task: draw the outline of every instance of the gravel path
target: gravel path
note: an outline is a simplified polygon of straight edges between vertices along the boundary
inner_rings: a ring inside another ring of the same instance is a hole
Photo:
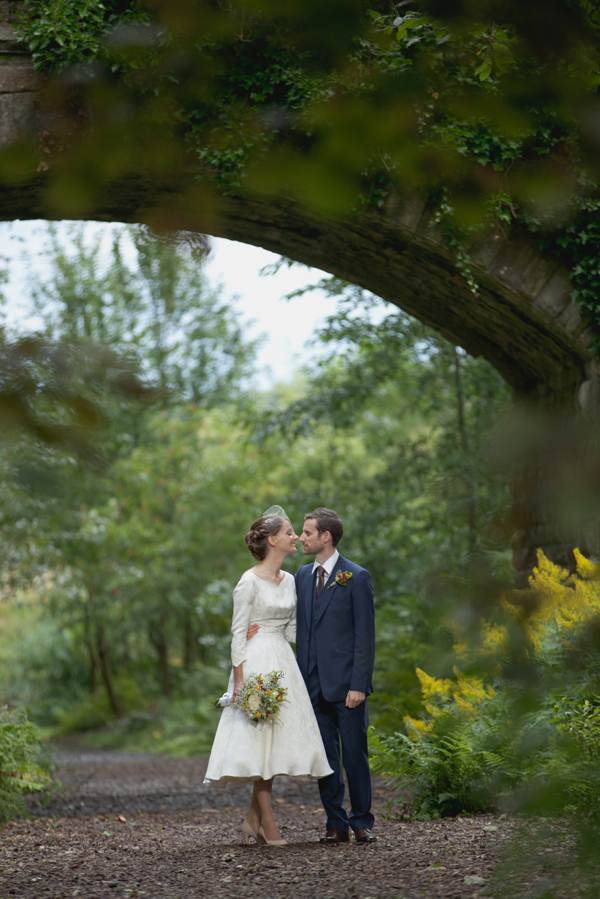
[[[474,899],[485,894],[485,885],[513,827],[509,821],[485,816],[424,822],[400,822],[382,817],[391,794],[382,782],[375,782],[376,844],[365,846],[351,843],[336,847],[324,846],[318,841],[323,832],[323,814],[316,784],[298,779],[276,778],[274,793],[277,820],[289,847],[273,848],[243,844],[239,828],[249,801],[249,787],[207,788],[201,785],[207,759],[177,759],[102,751],[61,751],[55,754],[62,791],[53,793],[47,806],[32,806],[33,818],[10,823],[0,833],[0,899],[103,899],[107,897],[142,897],[146,899],[196,899],[215,895],[224,899],[358,899]]]

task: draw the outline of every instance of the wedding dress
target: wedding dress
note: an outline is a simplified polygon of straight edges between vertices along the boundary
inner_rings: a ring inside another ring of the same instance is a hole
[[[324,777],[331,773],[310,699],[289,641],[295,641],[296,621],[296,598],[294,578],[286,572],[279,586],[263,580],[250,569],[243,575],[234,591],[234,607],[232,625],[232,664],[236,666],[243,662],[244,680],[252,673],[267,674],[274,670],[283,672],[282,684],[289,690],[276,718],[254,725],[242,710],[230,706],[223,709],[212,749],[204,784],[242,783],[262,779],[267,780],[276,775]],[[245,639],[249,623],[258,623],[261,630],[250,640]],[[233,674],[232,670],[228,690],[233,692]]]

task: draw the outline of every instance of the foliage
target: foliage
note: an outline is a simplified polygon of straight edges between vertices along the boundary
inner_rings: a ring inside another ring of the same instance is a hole
[[[44,791],[47,787],[50,779],[47,773],[39,764],[39,757],[41,750],[41,741],[39,731],[22,710],[15,711],[4,707],[0,709],[0,822],[6,821],[18,814],[27,812],[23,797],[27,793]]]
[[[361,533],[360,550],[370,569],[379,573],[378,593],[382,602],[397,598],[399,590],[406,597],[424,594],[423,572],[443,568],[448,574],[468,571],[476,555],[493,551],[504,540],[509,503],[504,477],[494,470],[490,457],[495,427],[511,401],[506,384],[487,364],[468,355],[404,313],[389,307],[360,289],[331,278],[314,285],[340,297],[337,314],[328,319],[318,335],[328,349],[307,378],[307,391],[298,399],[263,415],[264,433],[279,429],[290,438],[312,433],[325,422],[349,439],[359,432],[370,449],[368,465],[351,472],[350,460],[346,464],[355,492],[360,488],[370,500],[353,521],[351,510],[348,530]]]
[[[222,299],[220,290],[209,287],[200,268],[207,251],[204,242],[194,241],[194,236],[180,235],[162,238],[141,227],[126,227],[114,234],[109,254],[104,251],[102,230],[91,237],[85,227],[74,225],[68,230],[68,245],[61,243],[55,226],[48,224],[43,255],[49,260],[50,272],[32,274],[30,289],[35,313],[43,320],[45,333],[49,339],[82,344],[85,353],[90,343],[116,351],[156,389],[162,392],[163,403],[169,390],[202,406],[233,399],[248,372],[257,343],[247,339],[235,313]],[[127,261],[133,252],[134,262]]]
[[[49,72],[56,72],[76,64],[104,57],[107,40],[118,38],[118,28],[136,23],[147,24],[150,19],[148,11],[135,2],[124,2],[120,0],[108,0],[101,2],[93,0],[55,0],[50,4],[42,3],[38,0],[25,0],[20,26],[25,30],[34,65],[39,69]]]
[[[213,706],[213,697],[223,689],[225,675],[222,668],[199,665],[192,673],[183,675],[180,679],[176,694],[167,700],[157,696],[144,707],[138,708],[121,718],[109,720],[104,728],[87,732],[81,739],[84,746],[99,748],[123,748],[131,752],[157,753],[180,757],[200,756],[209,754],[219,718]]]
[[[548,561],[541,553],[528,590],[507,592],[495,620],[481,619],[470,633],[456,620],[448,624],[455,634],[456,667],[452,678],[434,678],[418,670],[426,716],[404,719],[406,732],[374,740],[375,769],[398,778],[412,792],[411,812],[418,815],[446,814],[502,807],[537,814],[573,814],[579,822],[595,828],[599,824],[596,799],[599,776],[600,706],[597,699],[600,670],[594,634],[600,617],[600,568],[577,553],[578,570],[573,575]]]
[[[11,683],[3,686],[15,698],[25,696],[45,726],[86,727],[107,722],[115,713],[105,680],[109,673],[98,651],[107,649],[119,712],[127,720],[132,713],[131,678],[141,687],[140,716],[165,693],[177,704],[182,674],[200,665],[227,666],[232,584],[250,561],[240,536],[253,516],[282,496],[295,521],[321,500],[345,511],[344,551],[361,560],[374,571],[378,609],[378,672],[371,717],[387,732],[395,727],[399,715],[417,713],[417,684],[411,670],[428,651],[430,619],[424,600],[423,570],[434,561],[441,565],[468,557],[468,529],[457,527],[459,510],[452,497],[464,489],[460,476],[453,487],[441,462],[460,461],[460,444],[452,436],[456,423],[442,390],[453,367],[438,366],[436,339],[409,321],[389,319],[373,330],[357,331],[363,361],[347,353],[348,371],[338,374],[348,382],[348,411],[343,428],[336,407],[316,404],[319,424],[299,430],[294,438],[258,427],[255,411],[282,403],[281,422],[296,421],[282,394],[245,399],[243,419],[235,405],[209,410],[179,404],[164,410],[116,408],[101,429],[110,467],[94,477],[79,470],[75,460],[48,459],[61,486],[60,498],[25,479],[10,491],[10,466],[5,479],[6,508],[15,512],[4,520],[4,540],[12,540],[21,571],[26,558],[36,558],[40,569],[52,567],[52,575],[37,582],[42,620],[24,635],[28,664],[11,660]],[[496,408],[482,392],[480,407],[473,392],[466,423],[473,437]],[[359,365],[374,391],[351,402],[351,380]],[[54,302],[46,307],[53,328],[72,327],[59,313],[67,305]],[[328,334],[345,329],[351,314],[342,308],[338,325],[329,322]],[[471,381],[481,389],[487,380],[479,366]],[[449,506],[440,516],[440,491],[444,483]],[[310,379],[310,392],[318,390],[325,371]],[[394,348],[402,348],[402,361],[393,366]],[[60,276],[61,291],[69,297],[68,282]],[[96,302],[93,289],[85,293],[90,305]],[[397,514],[406,505],[411,514]],[[400,387],[393,382],[404,372]],[[331,460],[324,471],[322,457]],[[383,342],[382,356],[374,349]]]
[[[585,126],[573,110],[591,98],[598,84],[598,20],[586,1],[551,0],[552,12],[539,27],[537,6],[516,17],[513,2],[477,6],[420,3],[417,8],[351,0],[282,4],[252,0],[229,3],[201,14],[185,1],[153,4],[151,25],[114,29],[115,22],[146,21],[149,12],[133,2],[95,4],[93,9],[64,0],[60,3],[30,2],[21,30],[42,69],[54,71],[95,58],[106,66],[107,90],[98,90],[104,71],[96,64],[79,72],[68,81],[84,88],[85,106],[96,110],[95,122],[105,122],[113,146],[112,128],[103,108],[120,101],[130,110],[123,121],[133,159],[142,149],[148,126],[162,128],[157,145],[175,161],[181,152],[181,139],[224,187],[247,184],[258,190],[290,192],[324,208],[356,207],[361,194],[369,200],[369,183],[434,188],[445,186],[460,220],[480,223],[487,218],[485,196],[512,208],[535,197],[543,205],[551,188],[572,174],[574,162],[590,172],[598,171]],[[130,164],[122,141],[120,166]],[[173,142],[165,145],[165,125]]]
[[[546,229],[541,236],[541,244],[559,258],[568,269],[573,287],[572,298],[578,302],[594,335],[593,348],[597,354],[600,350],[600,307],[598,300],[600,285],[600,228],[598,222],[599,199],[592,196],[573,201],[572,213],[567,221],[562,223],[560,228]],[[537,225],[532,222],[529,227]]]
[[[134,365],[111,348],[54,341],[40,335],[28,335],[14,341],[0,340],[0,400],[4,425],[2,439],[5,444],[25,433],[30,439],[48,447],[60,447],[91,461],[98,461],[91,437],[102,416],[103,401],[110,397],[118,402],[152,397],[152,393],[140,379]]]
[[[318,502],[342,509],[346,528],[343,550],[373,570],[377,598],[378,662],[371,716],[383,734],[396,728],[399,717],[418,714],[417,682],[412,671],[430,651],[434,598],[428,591],[432,566],[463,573],[478,555],[497,543],[492,531],[507,506],[506,486],[482,462],[493,421],[508,401],[507,388],[489,366],[467,356],[400,312],[387,310],[379,301],[333,279],[324,287],[340,297],[340,308],[321,333],[327,355],[297,382],[260,395],[245,393],[242,379],[251,353],[241,346],[241,361],[224,384],[189,363],[198,353],[176,326],[178,311],[191,301],[187,285],[202,282],[189,248],[153,244],[146,232],[132,232],[136,260],[118,241],[110,248],[108,267],[101,263],[100,238],[91,244],[75,229],[66,248],[50,233],[50,276],[30,279],[49,342],[91,347],[108,340],[137,374],[151,401],[140,406],[93,383],[101,409],[95,442],[102,465],[91,471],[72,455],[24,438],[10,447],[3,460],[3,537],[19,576],[34,575],[35,617],[19,638],[23,657],[8,656],[1,691],[15,701],[26,701],[50,733],[85,730],[90,743],[166,751],[207,751],[216,721],[205,702],[204,677],[213,696],[223,691],[227,676],[232,584],[251,561],[241,538],[250,519],[275,501],[282,501],[296,522]],[[211,306],[212,291],[206,290],[209,313],[203,321],[218,361],[223,347],[236,349],[244,331],[224,309],[222,331],[213,336],[220,305]],[[153,317],[172,328],[162,344]],[[201,319],[203,293],[190,314]],[[470,518],[471,496],[475,496],[475,522]]]
[[[121,661],[144,668],[146,640],[156,654],[164,690],[169,692],[168,645],[179,630],[185,665],[189,667],[198,651],[199,628],[193,625],[199,595],[220,573],[213,570],[209,582],[200,581],[192,560],[201,558],[197,532],[191,531],[187,505],[180,516],[187,529],[174,532],[170,515],[182,501],[180,470],[199,460],[191,456],[206,410],[227,398],[234,403],[255,351],[231,309],[202,284],[197,254],[187,241],[157,240],[140,228],[126,232],[137,264],[124,261],[123,233],[114,240],[108,266],[102,263],[100,239],[89,245],[81,229],[72,229],[70,249],[59,247],[54,230],[50,229],[50,272],[30,278],[33,297],[47,334],[9,346],[43,346],[48,357],[27,359],[32,410],[44,427],[30,427],[8,445],[2,463],[3,584],[8,588],[40,576],[35,588],[46,600],[45,611],[58,624],[57,640],[38,641],[31,654],[31,679],[36,680],[36,664],[49,665],[77,699],[83,687],[95,695],[102,683],[113,716],[128,710],[127,696],[119,696],[119,686],[127,683]],[[94,412],[94,467],[67,452],[77,448],[71,416],[81,410]],[[184,488],[203,498],[196,506],[198,516],[212,497],[196,463]],[[157,411],[178,399],[191,404],[164,429]],[[111,384],[112,370],[129,376],[140,389],[117,392]],[[102,717],[102,702],[94,702],[84,718]],[[28,391],[13,391],[19,404]],[[218,530],[206,526],[202,529],[217,538]],[[168,445],[179,440],[176,453]],[[15,425],[27,424],[22,415]],[[56,664],[62,651],[65,663]]]
[[[164,173],[187,167],[195,181],[191,206],[213,202],[212,185],[222,192],[278,193],[325,212],[345,215],[365,207],[380,211],[396,189],[425,192],[438,209],[448,243],[472,291],[477,289],[466,250],[471,232],[486,229],[538,236],[567,266],[594,334],[599,334],[593,222],[569,232],[569,223],[579,201],[591,213],[598,200],[597,101],[599,83],[600,22],[590,0],[549,0],[547,15],[539,3],[520,6],[509,0],[488,4],[421,2],[415,5],[330,0],[288,4],[246,0],[213,6],[202,14],[185,0],[147,5],[127,0],[88,4],[30,0],[20,28],[41,70],[64,73],[49,93],[49,102],[62,110],[41,166],[51,172],[55,203],[71,205],[77,216],[105,192],[107,182],[131,170]],[[91,165],[96,149],[85,142],[71,153],[66,152],[88,116],[108,161]],[[72,122],[62,120],[72,106]]]

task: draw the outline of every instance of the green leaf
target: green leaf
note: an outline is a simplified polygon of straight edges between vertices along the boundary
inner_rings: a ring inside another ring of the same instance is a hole
[[[490,77],[492,70],[492,63],[488,60],[486,60],[476,69],[475,74],[478,75],[480,81],[482,82],[486,80]]]

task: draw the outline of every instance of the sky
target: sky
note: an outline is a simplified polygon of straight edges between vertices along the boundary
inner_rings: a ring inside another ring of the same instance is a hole
[[[315,283],[326,274],[322,271],[301,266],[282,267],[277,274],[260,277],[261,269],[277,261],[277,255],[256,247],[222,239],[211,238],[212,250],[205,266],[207,277],[212,284],[222,283],[225,298],[239,296],[238,305],[242,318],[253,322],[248,329],[249,336],[267,335],[258,353],[258,385],[267,387],[275,381],[288,380],[294,371],[313,350],[309,341],[315,328],[323,323],[326,317],[335,311],[336,301],[319,291],[288,301],[284,299],[286,294],[305,285]],[[10,324],[26,319],[27,280],[32,268],[43,270],[44,222],[0,223],[0,268],[4,257],[9,271],[9,283],[3,288],[8,300],[7,317]],[[108,250],[112,229],[121,226],[87,223],[91,235],[101,228],[107,235],[106,245]],[[29,325],[35,328],[35,321],[29,318]]]

